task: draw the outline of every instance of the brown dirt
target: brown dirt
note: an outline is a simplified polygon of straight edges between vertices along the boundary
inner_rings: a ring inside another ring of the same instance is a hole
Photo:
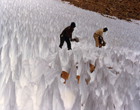
[[[78,75],[76,76],[77,82],[79,85],[80,76]]]
[[[67,78],[68,80],[69,75],[70,74],[64,71],[62,71],[61,75],[61,79],[62,77],[65,81],[64,82],[65,85]]]
[[[103,15],[107,15],[114,16],[120,19],[124,19],[128,21],[132,21],[130,19],[140,20],[140,0],[63,0],[61,1],[66,1],[71,2],[69,3],[76,5],[74,6],[80,7],[87,10],[91,10],[92,11],[101,13]]]
[[[93,70],[94,72],[95,66],[90,63],[90,71],[92,74]]]
[[[69,73],[65,72],[67,71],[62,71],[61,74],[61,76],[59,76],[65,80],[63,83],[65,84],[69,77]],[[95,66],[90,63],[89,66],[90,66],[90,70],[91,74],[95,69]],[[76,76],[77,82],[79,85],[80,76],[78,75]],[[85,80],[88,85],[88,80],[86,78]],[[78,68],[78,67],[79,66],[75,67]]]

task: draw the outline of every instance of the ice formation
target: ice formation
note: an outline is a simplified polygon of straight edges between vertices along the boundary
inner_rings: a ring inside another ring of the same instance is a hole
[[[0,3],[0,73],[0,110],[139,110],[140,106],[140,55],[139,51],[140,45],[139,46],[140,38],[140,24],[135,24],[135,22],[127,22],[122,20],[106,18],[97,13],[81,9],[62,1],[58,0],[1,0]],[[65,43],[62,50],[59,47],[59,36],[62,30],[73,21],[77,24],[77,26],[72,36],[79,36],[80,42],[78,43],[72,42],[72,50],[68,51]],[[107,43],[107,46],[100,49],[95,48],[95,44],[93,38],[93,34],[98,28],[102,28],[107,26],[110,30],[103,36]],[[63,79],[59,76],[63,70],[69,73],[69,78],[65,84],[63,84]],[[91,74],[89,68],[89,63],[96,64],[95,69]],[[77,82],[76,75],[80,75],[79,85]],[[88,85],[85,81],[86,78],[88,81]],[[75,68],[77,64],[78,68]]]

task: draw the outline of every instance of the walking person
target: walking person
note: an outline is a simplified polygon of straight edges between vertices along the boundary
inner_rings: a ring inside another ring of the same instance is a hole
[[[106,43],[103,38],[103,32],[105,32],[109,30],[106,28],[102,28],[104,29],[100,29],[95,32],[93,36],[95,41],[95,46],[101,48],[101,47],[106,45]]]
[[[60,45],[59,46],[61,49],[64,43],[64,40],[67,44],[68,51],[69,50],[71,50],[71,42],[69,41],[76,41],[77,43],[77,40],[76,39],[72,39],[72,34],[74,30],[74,29],[76,26],[77,25],[73,22],[72,21],[71,25],[65,28],[60,35]]]

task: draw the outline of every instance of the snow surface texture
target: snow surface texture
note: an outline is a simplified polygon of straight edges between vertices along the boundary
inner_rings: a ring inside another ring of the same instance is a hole
[[[140,55],[139,51],[140,47],[140,26],[139,21],[127,22],[122,20],[106,18],[97,13],[81,9],[68,4],[67,2],[62,2],[59,0],[1,0],[0,3],[0,66],[0,110],[139,110],[140,106]],[[73,36],[78,36],[81,42],[72,42],[72,50],[68,51],[65,42],[62,50],[59,47],[59,36],[63,29],[74,21],[77,26],[74,31]],[[104,38],[107,43],[106,47],[99,49],[95,47],[95,43],[93,37],[94,32],[98,29],[108,27],[109,31],[104,34]],[[63,79],[59,78],[62,70],[70,73],[69,79],[67,80],[66,84],[63,84]],[[89,63],[96,64],[95,72],[91,73],[89,72]],[[77,74],[81,76],[79,83],[77,85],[76,75]],[[85,81],[85,77],[90,80],[88,86]],[[112,69],[108,69],[108,67],[113,67]],[[78,65],[78,69],[76,69],[76,65]]]

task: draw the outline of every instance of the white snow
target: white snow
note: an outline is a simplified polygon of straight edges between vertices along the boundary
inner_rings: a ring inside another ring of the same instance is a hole
[[[0,110],[139,110],[140,106],[140,43],[140,20],[132,20],[132,22],[117,19],[112,19],[102,16],[98,13],[81,9],[60,0],[1,0],[0,3]],[[81,41],[77,43],[72,41],[72,50],[68,51],[65,42],[62,49],[59,48],[60,41],[59,36],[63,29],[68,26],[72,22],[76,22],[76,27],[73,34],[73,37],[77,36]],[[104,40],[108,43],[104,48],[96,48],[93,36],[96,29],[108,27],[108,32],[104,33]],[[63,79],[59,78],[62,71],[70,72],[69,78],[65,84],[63,84]],[[96,64],[95,72],[90,73],[89,68],[89,63]],[[81,75],[79,83],[77,85],[76,74]],[[85,77],[89,81],[88,86],[85,81]],[[112,69],[108,69],[108,67],[113,67]],[[75,69],[77,65],[79,69]]]

